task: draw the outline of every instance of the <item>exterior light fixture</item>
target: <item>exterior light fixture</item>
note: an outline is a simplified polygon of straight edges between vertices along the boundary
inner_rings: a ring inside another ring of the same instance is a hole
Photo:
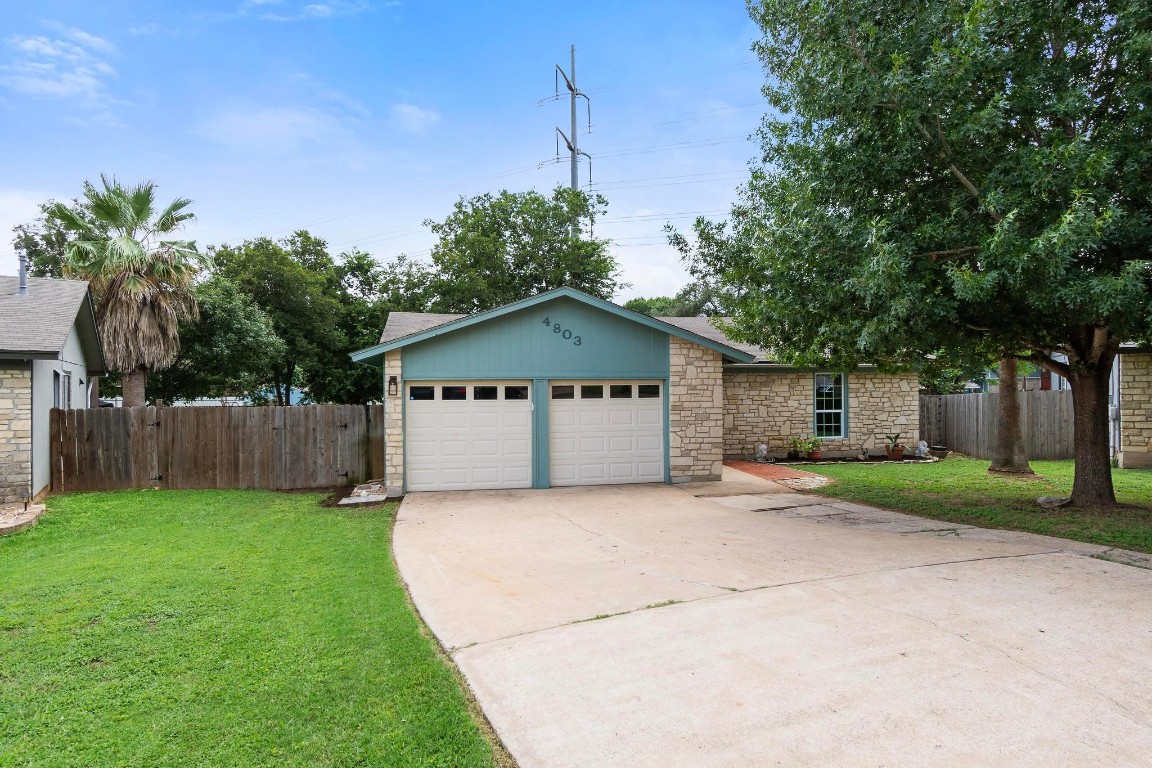
[[[394,396],[398,394],[398,378],[395,374],[388,377],[387,392],[389,396]]]

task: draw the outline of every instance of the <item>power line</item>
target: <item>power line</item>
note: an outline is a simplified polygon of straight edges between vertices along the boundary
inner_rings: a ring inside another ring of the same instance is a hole
[[[621,84],[595,89],[587,92],[592,95],[606,93],[638,87],[642,87],[655,84],[667,84],[670,80],[678,82],[712,76],[718,74],[723,74],[736,71],[746,70],[760,65],[759,61],[752,61],[731,67],[693,74],[673,75],[666,75],[658,78]]]

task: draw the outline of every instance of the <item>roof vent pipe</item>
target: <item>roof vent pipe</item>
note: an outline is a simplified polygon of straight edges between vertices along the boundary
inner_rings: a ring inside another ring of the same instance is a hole
[[[29,295],[27,283],[27,255],[22,253],[19,256],[19,286],[17,295],[21,296],[25,296]]]

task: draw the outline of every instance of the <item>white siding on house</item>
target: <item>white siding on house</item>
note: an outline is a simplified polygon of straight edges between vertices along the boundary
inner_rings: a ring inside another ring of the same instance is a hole
[[[88,404],[86,397],[88,378],[84,357],[77,332],[74,326],[70,331],[62,353],[63,360],[33,360],[32,401],[32,472],[33,496],[48,488],[51,480],[50,455],[50,411],[57,403],[56,373],[69,374],[70,404],[72,408],[86,408]]]

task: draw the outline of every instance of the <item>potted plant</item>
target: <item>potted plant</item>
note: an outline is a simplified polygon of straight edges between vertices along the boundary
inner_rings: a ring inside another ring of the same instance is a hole
[[[823,441],[815,437],[804,440],[804,450],[809,460],[820,460],[822,456]]]
[[[807,453],[807,439],[797,436],[791,439],[790,445],[791,449],[787,455],[788,459],[795,460],[800,458]]]
[[[894,461],[898,461],[903,460],[906,449],[904,445],[900,443],[900,433],[895,433],[890,435],[885,435],[887,446],[887,459]]]

